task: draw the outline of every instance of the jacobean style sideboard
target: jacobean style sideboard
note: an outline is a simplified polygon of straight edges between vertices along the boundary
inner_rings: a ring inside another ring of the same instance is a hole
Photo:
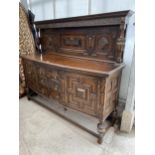
[[[28,98],[30,99],[32,92],[49,99],[51,98],[58,101],[65,107],[73,109],[94,117],[98,118],[99,122],[97,125],[98,133],[98,143],[102,143],[103,133],[103,123],[108,116],[115,110],[118,101],[121,73],[124,66],[122,58],[123,58],[123,53],[125,42],[125,35],[128,18],[132,13],[132,11],[125,11],[101,14],[77,17],[40,21],[34,22],[39,38],[39,44],[40,50],[33,54],[25,55],[21,55],[24,65],[24,70],[26,79],[27,93]]]

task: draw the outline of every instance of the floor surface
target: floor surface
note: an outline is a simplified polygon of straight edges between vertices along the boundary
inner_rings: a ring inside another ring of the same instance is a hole
[[[20,99],[19,107],[20,115],[20,155],[134,155],[135,147],[135,141],[134,130],[129,134],[118,132],[114,134],[113,139],[111,143],[107,143],[103,142],[100,146],[97,142],[96,137],[95,137],[72,124],[46,109],[36,103],[32,101],[28,101],[26,97]]]

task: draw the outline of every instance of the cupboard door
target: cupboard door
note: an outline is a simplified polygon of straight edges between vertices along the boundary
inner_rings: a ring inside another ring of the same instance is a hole
[[[38,78],[39,92],[43,95],[49,98],[55,99],[59,101],[61,101],[61,103],[64,103],[65,101],[65,87],[64,89],[65,80],[63,75],[64,74],[59,71],[55,69],[45,66],[40,65],[39,67],[38,74]]]
[[[45,96],[50,98],[57,99],[59,98],[60,87],[60,83],[58,79],[58,74],[57,70],[53,70],[49,68],[48,67],[43,65],[39,65],[38,74],[38,79],[39,93],[40,93]]]
[[[88,114],[96,116],[97,112],[97,79],[93,77],[82,75],[77,74],[67,73],[67,80],[68,98],[68,103],[67,105],[72,108]]]

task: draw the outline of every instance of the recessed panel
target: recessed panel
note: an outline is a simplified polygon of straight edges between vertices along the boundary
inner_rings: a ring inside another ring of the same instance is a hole
[[[115,60],[116,45],[116,41],[119,35],[119,27],[117,26],[113,26],[109,27],[103,26],[105,27],[99,27],[95,28],[90,27],[84,28],[74,28],[66,29],[68,28],[60,29],[51,29],[41,30],[41,34],[42,46],[43,52],[56,52],[68,55],[71,55],[85,57],[93,58],[103,60],[107,59],[111,60]]]
[[[80,111],[85,112],[88,114],[96,116],[97,100],[97,79],[92,77],[75,74],[72,74],[68,73],[67,76],[68,82],[67,80],[68,94],[68,106],[75,109]]]

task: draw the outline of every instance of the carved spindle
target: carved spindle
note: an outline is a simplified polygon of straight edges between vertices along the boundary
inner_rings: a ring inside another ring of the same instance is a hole
[[[104,125],[104,121],[103,120],[99,120],[101,121],[97,124],[97,130],[99,134],[98,137],[98,142],[100,145],[103,141],[103,137],[106,131],[106,129]]]
[[[116,42],[116,61],[119,63],[123,62],[122,61],[124,47],[125,41],[125,18],[121,18],[120,31],[120,33],[118,38]]]

